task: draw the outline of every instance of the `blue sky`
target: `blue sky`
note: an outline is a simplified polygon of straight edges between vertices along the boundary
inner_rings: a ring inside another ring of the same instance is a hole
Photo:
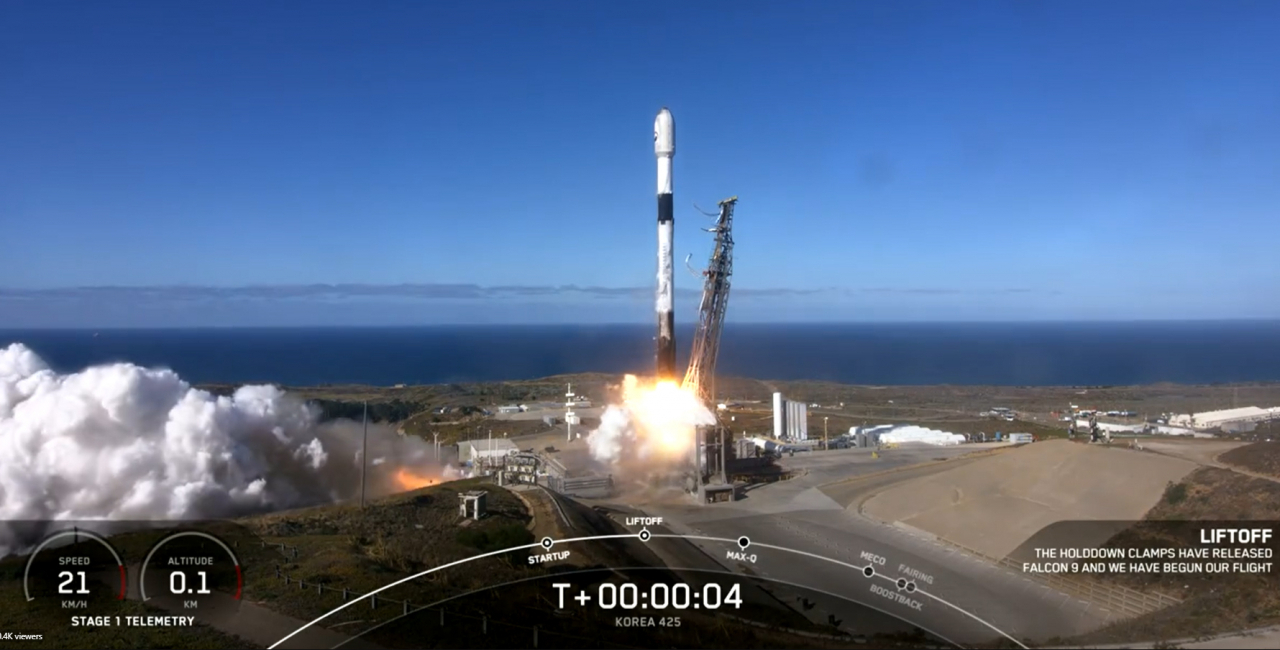
[[[379,324],[494,322],[643,322],[652,318],[656,229],[651,122],[659,107],[670,106],[678,126],[675,177],[678,319],[692,319],[698,283],[682,263],[704,264],[712,243],[695,208],[738,194],[736,265],[731,321],[990,320],[1280,317],[1280,267],[1273,252],[1280,237],[1280,38],[1280,2],[1252,2],[551,2],[26,2],[7,0],[0,9],[0,324],[15,326]]]

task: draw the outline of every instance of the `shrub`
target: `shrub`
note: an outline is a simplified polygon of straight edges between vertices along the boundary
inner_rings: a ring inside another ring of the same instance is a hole
[[[460,544],[476,549],[481,552],[490,552],[508,548],[530,544],[533,542],[533,534],[522,525],[517,523],[509,523],[498,526],[461,529],[457,534],[456,539]]]

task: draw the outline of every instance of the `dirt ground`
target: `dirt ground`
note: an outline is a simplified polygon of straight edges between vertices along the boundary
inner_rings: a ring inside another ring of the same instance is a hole
[[[1161,455],[1054,440],[1028,445],[945,471],[900,483],[870,498],[863,504],[864,512],[882,521],[901,522],[996,558],[1005,557],[1042,528],[1060,520],[1139,520],[1159,501],[1170,481],[1179,481],[1198,466],[1191,461]]]

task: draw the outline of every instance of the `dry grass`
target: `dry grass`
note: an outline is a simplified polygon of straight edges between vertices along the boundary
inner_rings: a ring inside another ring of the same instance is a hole
[[[1158,591],[1180,597],[1184,602],[1180,605],[1114,625],[1075,640],[1080,643],[1119,643],[1155,639],[1188,638],[1225,633],[1280,623],[1280,570],[1265,574],[1108,574],[1104,576],[1109,581],[1145,591]],[[1142,521],[1110,540],[1106,546],[1129,548],[1192,546],[1201,528],[1217,522],[1270,521],[1280,520],[1280,484],[1216,468],[1204,467],[1188,475],[1181,483],[1170,485],[1163,498]]]
[[[1259,441],[1225,452],[1217,457],[1220,462],[1236,466],[1261,474],[1280,477],[1280,442],[1271,442]]]

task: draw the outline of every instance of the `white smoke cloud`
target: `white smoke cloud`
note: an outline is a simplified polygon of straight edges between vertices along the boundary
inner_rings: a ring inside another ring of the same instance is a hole
[[[600,426],[588,435],[587,440],[591,455],[595,460],[608,463],[622,458],[624,450],[630,446],[637,446],[636,433],[630,414],[625,407],[610,404],[600,417]]]
[[[319,423],[317,410],[273,386],[242,386],[229,398],[193,388],[170,369],[149,369],[126,363],[97,366],[64,376],[53,371],[35,353],[20,343],[0,350],[0,520],[102,520],[215,519],[355,498],[360,488],[362,426],[349,421]],[[433,467],[431,444],[378,425],[369,425],[368,492],[374,496],[399,490],[393,469],[409,467],[416,473],[458,478],[458,472]],[[0,557],[12,546],[0,528]]]

